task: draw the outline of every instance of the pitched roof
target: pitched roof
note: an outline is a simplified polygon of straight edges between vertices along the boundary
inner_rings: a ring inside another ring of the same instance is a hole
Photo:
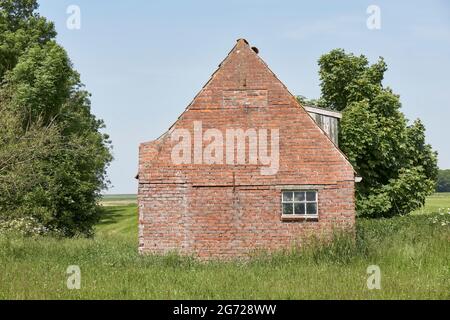
[[[164,138],[174,127],[178,121],[184,116],[186,112],[192,108],[194,104],[202,94],[214,81],[224,69],[226,64],[236,57],[240,56],[235,54],[239,54],[243,49],[248,54],[246,59],[252,59],[263,65],[265,70],[267,71],[289,96],[290,103],[306,110],[284,84],[276,75],[262,58],[258,54],[259,50],[250,46],[249,42],[246,39],[240,38],[222,61],[202,88],[195,96],[185,109],[169,128],[169,129],[155,140],[142,143],[144,145],[156,144]],[[315,121],[308,112],[305,112],[306,116],[310,117],[316,126],[340,153],[346,161],[350,163],[348,158],[328,136],[321,127],[317,125]],[[247,61],[242,60],[242,64]],[[239,70],[235,71],[239,73]]]

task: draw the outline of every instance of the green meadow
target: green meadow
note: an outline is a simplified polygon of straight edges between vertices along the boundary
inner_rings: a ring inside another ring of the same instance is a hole
[[[357,219],[357,241],[343,235],[336,235],[335,241],[325,244],[318,241],[303,249],[295,249],[270,255],[260,253],[247,260],[202,262],[190,257],[181,257],[175,254],[163,256],[142,256],[137,253],[137,210],[135,196],[108,196],[103,199],[104,213],[93,238],[58,239],[49,237],[26,238],[7,234],[0,235],[0,299],[450,299],[450,194],[436,194],[429,198],[424,208],[408,216],[375,220]],[[379,266],[381,273],[381,288],[369,290],[367,284],[368,275],[367,268],[371,265]],[[72,275],[65,273],[70,265],[79,265],[81,273],[80,289],[67,289],[67,280]]]

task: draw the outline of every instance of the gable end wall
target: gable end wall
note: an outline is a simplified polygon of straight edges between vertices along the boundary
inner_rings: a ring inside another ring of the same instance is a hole
[[[334,229],[353,230],[355,221],[354,198],[354,170],[343,154],[317,125],[311,117],[295,100],[283,85],[245,42],[240,41],[221,65],[218,70],[168,132],[155,141],[141,144],[139,156],[139,249],[141,253],[155,253],[162,254],[174,251],[203,258],[228,258],[245,256],[257,250],[279,250],[301,245],[312,235],[330,237]],[[280,133],[280,160],[278,172],[273,175],[260,175],[261,165],[193,164],[174,165],[170,157],[174,144],[169,135],[177,128],[188,129],[193,136],[193,123],[201,120],[204,129],[213,128],[224,132],[230,128],[253,128],[278,129]],[[281,192],[286,189],[318,190],[318,220],[283,220],[281,213]]]

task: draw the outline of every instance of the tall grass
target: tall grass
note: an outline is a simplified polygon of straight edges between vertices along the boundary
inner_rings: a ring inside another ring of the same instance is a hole
[[[356,237],[337,233],[332,241],[314,241],[308,246],[270,254],[259,254],[247,260],[201,262],[191,257],[181,257],[175,254],[164,256],[141,256],[137,253],[136,220],[135,206],[107,208],[110,215],[99,226],[97,236],[92,239],[58,239],[46,237],[27,238],[3,234],[0,238],[0,299],[107,299],[111,298],[126,299],[308,299],[410,299],[450,299],[450,225],[441,225],[450,215],[419,215],[377,220],[358,219]],[[69,265],[79,265],[82,273],[81,290],[69,290],[66,286],[67,275],[66,270]],[[379,265],[382,275],[381,290],[369,290],[366,285],[368,275],[365,271],[369,265]]]

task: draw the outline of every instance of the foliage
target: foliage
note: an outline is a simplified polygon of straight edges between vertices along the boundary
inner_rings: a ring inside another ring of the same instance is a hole
[[[0,232],[4,234],[9,233],[22,236],[28,236],[26,237],[32,236],[47,235],[51,233],[49,229],[36,219],[32,217],[23,217],[19,218],[4,220],[0,220]]]
[[[450,170],[439,170],[438,175],[437,188],[437,192],[450,192]]]
[[[32,45],[42,45],[55,38],[56,34],[53,23],[49,22],[44,18],[34,12],[38,7],[37,1],[33,0],[0,0],[0,79],[2,79],[7,71],[12,69],[17,63],[19,57]]]
[[[45,174],[47,165],[46,161],[58,148],[59,133],[54,125],[44,126],[37,122],[32,124],[25,130],[22,129],[22,119],[15,110],[11,110],[3,98],[0,102],[0,113],[3,115],[0,118],[0,206],[1,218],[4,220],[8,218],[14,219],[20,216],[32,216],[36,215],[42,218],[49,215],[48,210],[43,206],[39,206],[34,202],[38,192],[39,186],[44,186],[48,180]]]
[[[394,94],[390,88],[383,87],[382,82],[387,66],[382,58],[376,63],[370,66],[366,57],[347,54],[344,50],[336,49],[322,56],[319,61],[322,95],[321,100],[328,108],[344,112],[340,127],[340,146],[353,165],[358,175],[364,179],[357,186],[357,210],[360,215],[371,217],[387,217],[406,214],[422,206],[426,197],[433,192],[437,173],[437,155],[425,141],[425,128],[419,119],[410,125],[402,112],[399,96]]]
[[[111,159],[109,137],[101,132],[104,127],[103,122],[95,118],[90,109],[90,95],[81,84],[79,74],[75,71],[65,50],[54,41],[56,34],[53,24],[35,12],[38,6],[36,0],[0,0],[0,94],[2,110],[7,116],[3,120],[7,134],[0,144],[0,164],[3,159],[8,164],[0,173],[0,190],[9,192],[1,192],[0,199],[1,218],[14,217],[32,217],[49,228],[60,230],[64,235],[91,234],[94,223],[98,221],[99,209],[97,204],[101,190],[107,186],[106,169]],[[17,161],[8,162],[9,156]]]
[[[322,107],[324,103],[325,102],[321,99],[309,99],[306,97],[301,95],[297,95],[299,96],[296,96],[297,101],[303,106],[320,107]]]
[[[387,69],[386,64],[382,58],[376,63],[370,66],[367,58],[362,55],[357,57],[352,54],[346,54],[344,50],[336,49],[324,55],[319,60],[319,74],[321,82],[322,98],[324,105],[333,110],[342,111],[352,102],[367,99],[372,100],[378,92],[382,84],[384,73]]]

